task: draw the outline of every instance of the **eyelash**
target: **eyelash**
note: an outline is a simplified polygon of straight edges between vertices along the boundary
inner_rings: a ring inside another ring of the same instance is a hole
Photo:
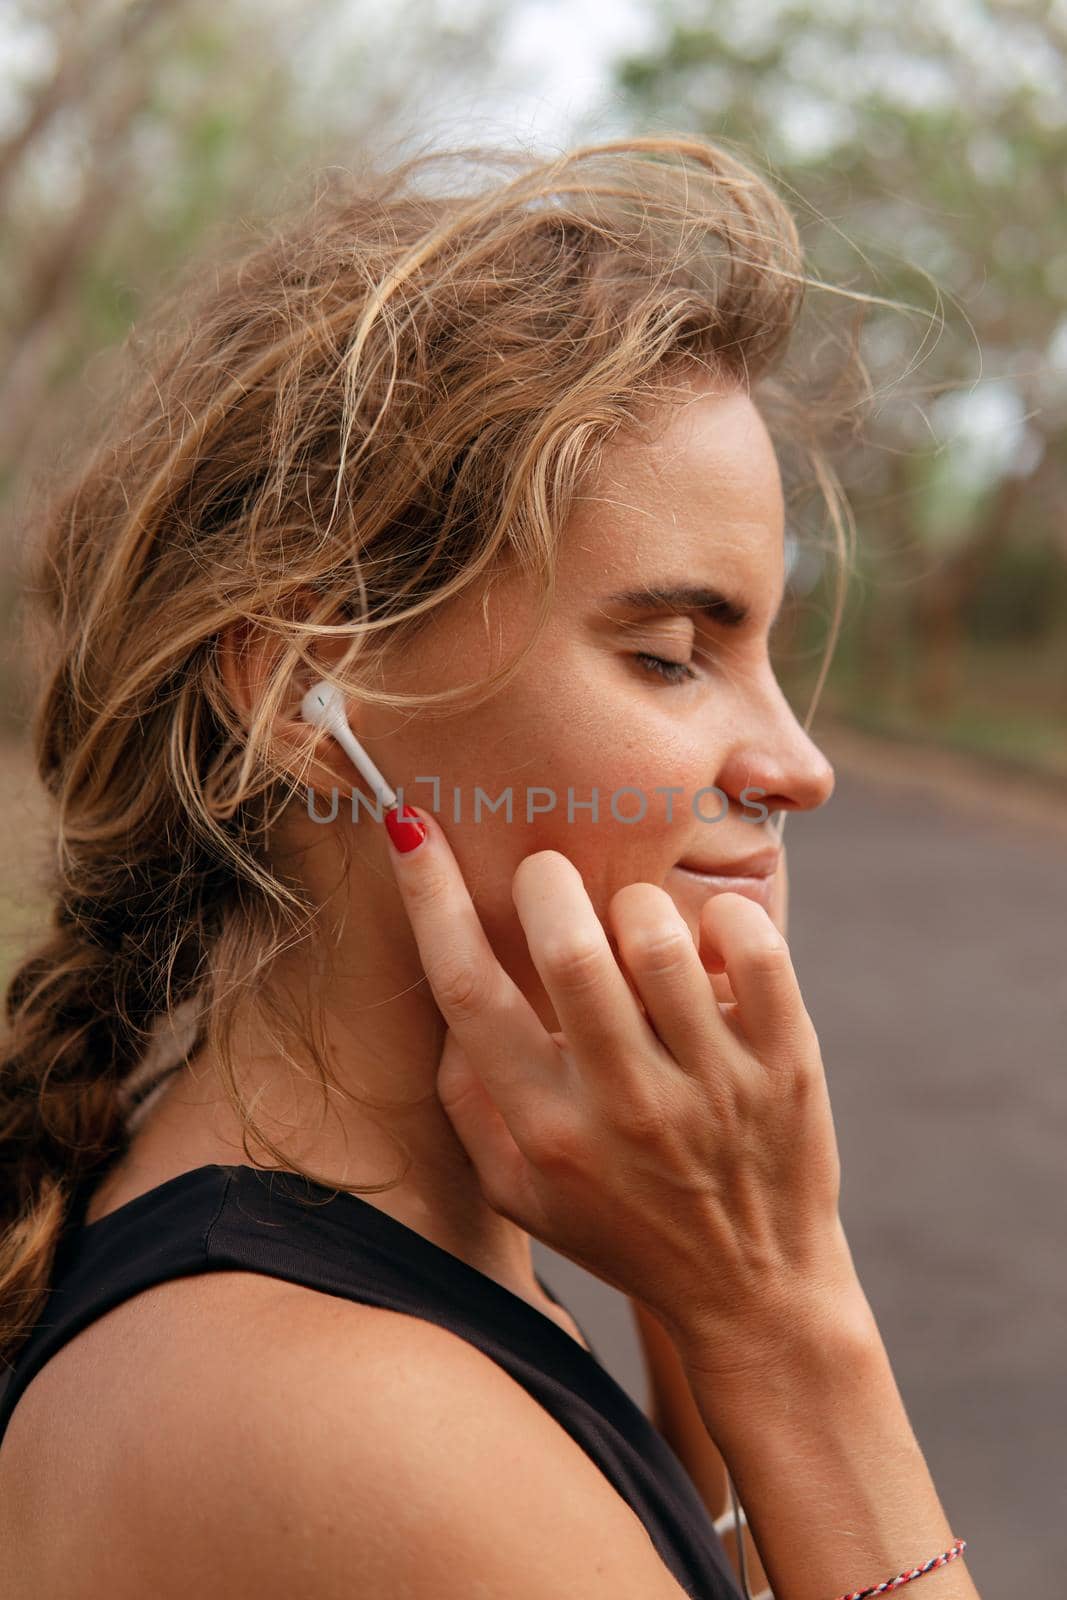
[[[650,671],[654,672],[670,684],[678,684],[696,676],[689,664],[670,661],[648,653],[635,653],[634,658]]]

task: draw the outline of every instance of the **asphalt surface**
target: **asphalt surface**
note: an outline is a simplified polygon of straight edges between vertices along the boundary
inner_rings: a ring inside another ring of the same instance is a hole
[[[1067,1566],[1067,1250],[1067,800],[963,772],[928,773],[913,752],[877,752],[821,740],[837,770],[836,792],[822,812],[789,820],[790,944],[809,1010],[819,1031],[842,1163],[842,1216],[857,1270],[882,1332],[905,1405],[954,1533],[968,1541],[965,1559],[982,1598],[1063,1591]],[[625,1298],[537,1242],[537,1267],[584,1328],[602,1362],[641,1405],[647,1398],[639,1349]]]

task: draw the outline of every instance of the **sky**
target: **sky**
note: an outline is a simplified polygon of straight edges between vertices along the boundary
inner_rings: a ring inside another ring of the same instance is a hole
[[[619,56],[651,46],[664,29],[655,0],[510,0],[488,69],[459,86],[446,72],[421,80],[412,124],[467,139],[532,144],[547,153],[562,152],[576,138],[607,138],[633,131],[621,107],[613,106],[609,91],[611,63]],[[1005,78],[1030,82],[1060,119],[1067,118],[1067,96],[1044,51],[1023,29],[1012,51],[1006,51],[1003,34],[994,30],[982,0],[927,0],[931,17],[944,26],[954,19],[956,44],[972,63],[976,83],[987,89]],[[315,28],[300,0],[255,0],[267,26],[271,13],[297,22],[301,61],[307,60],[312,80],[316,61],[325,73],[348,60],[376,59],[373,40],[395,40],[400,0],[335,0],[319,12],[326,25]],[[849,117],[848,93],[842,93],[838,63],[821,62],[837,75],[824,94],[817,63],[797,64],[812,90],[779,107],[784,130],[793,148],[811,154],[842,137],[841,119]],[[1011,438],[1018,451],[1028,430],[1013,397],[990,383],[980,415],[972,400],[940,417],[941,428],[973,456],[987,448],[990,435]],[[42,75],[49,65],[32,30],[13,26],[13,9],[0,3],[0,137],[18,106],[17,81]],[[722,13],[735,17],[731,27],[735,48],[756,50],[787,0],[722,0]],[[928,104],[957,89],[946,62],[932,62],[924,75],[917,60],[905,61],[895,59],[908,80],[908,95]],[[461,29],[480,13],[480,0],[432,0],[432,15]],[[872,75],[888,82],[890,60],[877,60],[873,43],[853,65],[853,90],[862,96]],[[1063,320],[1047,357],[1059,383],[1067,352],[1067,318]],[[820,0],[827,16],[863,14],[870,0]],[[707,15],[707,0],[672,0],[675,17],[694,22]],[[1067,16],[1067,0],[1049,0],[1051,13]],[[401,86],[408,64],[400,57],[395,62]],[[408,0],[425,14],[429,0]],[[390,55],[388,44],[379,52],[384,62]]]
[[[609,66],[614,57],[650,44],[658,33],[652,21],[652,7],[640,0],[526,0],[514,8],[501,66],[518,81],[509,91],[510,112],[515,130],[562,141],[569,125],[587,114],[606,99]],[[519,85],[525,80],[532,86],[524,91]]]
[[[468,117],[487,133],[496,122],[499,130],[562,145],[572,127],[604,94],[612,54],[639,47],[654,38],[654,8],[645,0],[513,0],[494,70],[482,80],[476,94],[450,103],[454,112]],[[46,68],[47,56],[36,30],[19,25],[10,10],[0,6],[0,133],[9,125],[19,100],[14,85],[21,76],[34,77]],[[397,22],[398,0],[345,0],[330,11],[344,25],[346,17],[353,45],[365,34],[383,33]],[[435,13],[462,26],[478,8],[469,0],[436,0]],[[344,46],[329,31],[323,40],[328,49]]]

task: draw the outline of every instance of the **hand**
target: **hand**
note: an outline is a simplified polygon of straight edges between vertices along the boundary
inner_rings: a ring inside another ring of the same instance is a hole
[[[511,893],[535,965],[562,1029],[551,1034],[494,956],[444,833],[434,817],[419,809],[428,838],[412,853],[390,855],[428,979],[449,1030],[436,1079],[439,1098],[474,1166],[484,1198],[495,1210],[616,1288],[646,1302],[681,1346],[727,1375],[740,1350],[747,1364],[764,1334],[820,1308],[825,1291],[842,1280],[838,1155],[818,1041],[800,994],[787,945],[762,906],[736,894],[712,895],[701,912],[698,947],[667,891],[648,883],[633,883],[615,893],[602,926],[574,865],[551,849],[524,858],[514,874]],[[728,973],[735,1001],[716,1002],[707,969]]]

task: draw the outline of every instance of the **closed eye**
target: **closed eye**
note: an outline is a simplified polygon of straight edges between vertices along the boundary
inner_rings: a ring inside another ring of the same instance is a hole
[[[688,663],[673,661],[643,652],[636,652],[633,658],[649,671],[657,674],[669,683],[675,684],[697,676]]]

